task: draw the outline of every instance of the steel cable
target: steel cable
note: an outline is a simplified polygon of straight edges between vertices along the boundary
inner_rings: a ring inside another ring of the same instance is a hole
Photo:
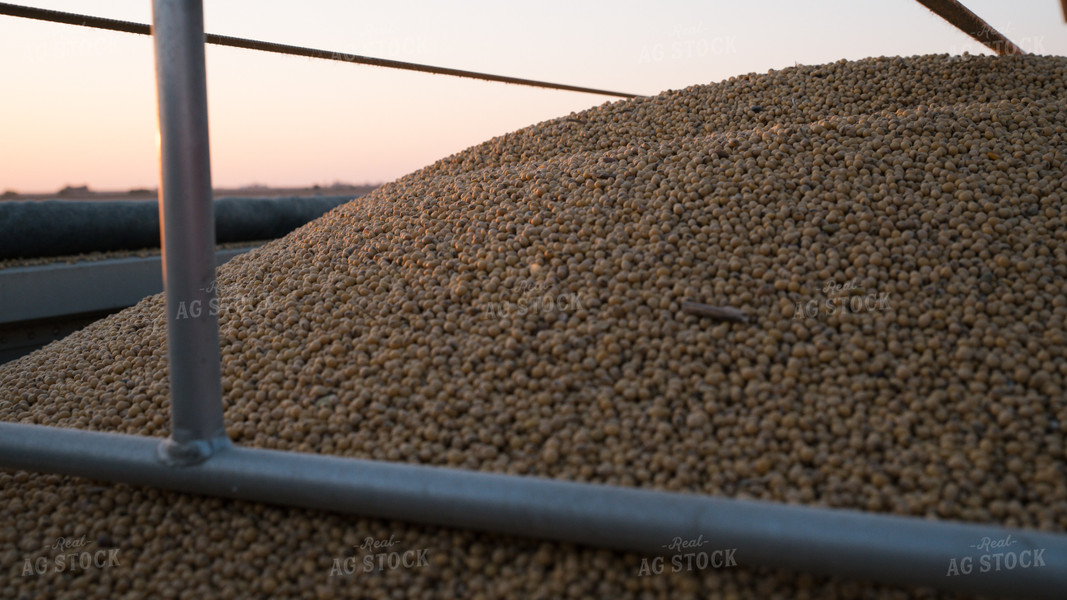
[[[625,98],[639,98],[641,95],[506,76],[393,60],[264,41],[207,33],[204,41],[209,44],[290,55],[352,63],[388,68],[542,88]],[[79,26],[151,36],[151,27],[147,24],[111,19],[6,3],[0,3],[0,15],[4,15]]]

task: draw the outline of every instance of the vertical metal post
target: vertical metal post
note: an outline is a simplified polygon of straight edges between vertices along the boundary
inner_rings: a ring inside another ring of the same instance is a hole
[[[169,372],[171,395],[171,437],[159,446],[159,457],[174,467],[198,464],[229,443],[223,420],[220,358],[215,277],[215,231],[210,169],[202,0],[153,0],[153,28],[156,69],[161,183],[159,203],[168,332]]]

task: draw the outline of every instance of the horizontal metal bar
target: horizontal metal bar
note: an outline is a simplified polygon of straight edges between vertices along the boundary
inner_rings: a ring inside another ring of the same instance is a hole
[[[0,467],[63,474],[238,499],[555,540],[657,556],[665,555],[674,538],[704,538],[704,550],[733,549],[738,566],[768,566],[911,586],[926,586],[980,594],[1060,599],[1067,586],[1067,536],[1023,530],[754,501],[746,501],[555,480],[240,447],[227,447],[196,467],[166,467],[155,457],[159,438],[144,437],[0,422]],[[1006,550],[1038,557],[1042,566],[979,572],[982,539],[1001,540],[1009,537],[1012,543]],[[971,574],[948,575],[953,560],[959,565],[964,557],[973,557]]]
[[[146,297],[163,291],[162,265],[160,256],[118,258],[69,264],[61,263],[0,269],[0,324],[11,323],[129,307]],[[227,249],[216,251],[216,264],[220,265],[237,256],[250,250],[254,247]]]

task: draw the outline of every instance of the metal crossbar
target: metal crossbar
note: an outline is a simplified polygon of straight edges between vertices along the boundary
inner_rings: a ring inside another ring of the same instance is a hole
[[[162,467],[155,455],[157,438],[0,422],[0,452],[4,466],[202,494],[434,525],[538,538],[658,556],[675,537],[702,537],[717,549],[733,549],[738,566],[768,566],[918,587],[942,587],[984,596],[997,595],[1062,600],[1067,581],[1067,536],[1024,530],[802,506],[563,481],[541,478],[233,446],[222,450],[198,466],[179,468]],[[946,577],[952,563],[983,538],[1001,540],[1011,537],[1013,552],[1044,568],[978,572],[966,576]]]

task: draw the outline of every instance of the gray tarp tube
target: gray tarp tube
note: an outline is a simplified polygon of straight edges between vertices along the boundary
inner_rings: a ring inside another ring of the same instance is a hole
[[[666,573],[672,568],[668,547],[676,537],[688,540],[703,536],[704,546],[687,552],[733,549],[737,566],[770,566],[910,586],[926,586],[987,595],[1062,599],[1067,588],[1067,536],[1015,529],[753,501],[746,501],[582,483],[233,446],[222,449],[200,465],[179,468],[163,466],[156,457],[157,438],[0,422],[0,467],[54,473],[238,499],[562,541],[639,553],[644,557],[666,556]],[[1000,569],[981,572],[981,558],[998,552],[1029,558],[1030,568]],[[971,573],[949,576],[951,561],[961,564],[970,556]],[[985,539],[1010,541],[1006,547],[985,551],[976,547]]]
[[[46,200],[42,201],[0,201],[0,259],[70,255],[83,253],[160,247],[159,206],[155,200],[99,201]],[[227,243],[276,239],[313,220],[337,206],[350,200],[355,196],[326,196],[322,197],[245,198],[234,197],[215,200],[216,243]]]

